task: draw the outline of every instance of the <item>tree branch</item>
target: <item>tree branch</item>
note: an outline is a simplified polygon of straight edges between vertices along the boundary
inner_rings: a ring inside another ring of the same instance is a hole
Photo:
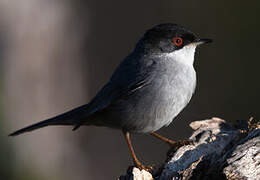
[[[128,180],[132,179],[137,180],[149,180],[156,179],[154,180],[184,179],[182,180],[199,179],[201,180],[206,179],[226,179],[230,180],[237,179],[260,179],[260,127],[259,123],[255,122],[251,119],[248,121],[240,121],[237,125],[233,125],[219,118],[213,118],[211,119],[193,122],[189,125],[194,131],[190,139],[195,143],[191,145],[185,145],[176,150],[173,149],[169,151],[167,161],[162,168],[153,174],[153,176],[149,173],[143,170],[141,171],[136,168],[131,169],[127,174],[118,178],[121,180]]]

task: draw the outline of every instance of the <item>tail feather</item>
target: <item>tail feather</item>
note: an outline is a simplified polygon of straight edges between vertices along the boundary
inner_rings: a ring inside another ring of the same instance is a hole
[[[45,120],[38,123],[36,123],[32,125],[26,127],[18,130],[8,135],[11,136],[16,136],[26,132],[29,132],[34,130],[37,129],[47,126],[51,125],[55,125],[53,124],[53,120],[51,119],[49,120]]]
[[[82,106],[77,108],[63,114],[57,116],[50,119],[45,120],[31,125],[16,131],[8,135],[11,136],[16,136],[26,132],[28,132],[44,127],[51,125],[73,125],[78,124],[78,121],[83,118],[86,118],[87,116],[87,111],[88,105],[84,105]]]

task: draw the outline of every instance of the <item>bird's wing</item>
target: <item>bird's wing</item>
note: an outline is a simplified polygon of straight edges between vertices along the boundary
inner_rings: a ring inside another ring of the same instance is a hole
[[[147,76],[146,72],[140,69],[141,67],[136,64],[136,61],[131,61],[127,59],[121,63],[112,76],[110,80],[99,92],[96,96],[88,105],[87,109],[84,110],[88,112],[86,112],[88,116],[93,114],[104,109],[114,102],[121,98],[127,98],[140,89],[149,84],[149,80],[147,80]],[[86,119],[82,118],[82,120],[74,126],[73,130],[76,130],[78,128],[87,121]]]

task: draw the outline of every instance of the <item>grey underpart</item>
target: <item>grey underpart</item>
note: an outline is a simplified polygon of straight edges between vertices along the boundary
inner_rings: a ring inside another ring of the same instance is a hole
[[[189,102],[195,89],[196,81],[196,75],[192,65],[190,66],[177,62],[170,58],[165,57],[164,62],[157,59],[162,57],[151,56],[153,57],[145,57],[145,60],[139,59],[135,62],[131,56],[122,63],[118,72],[116,71],[108,85],[106,85],[106,90],[101,91],[101,96],[119,96],[120,97],[112,101],[108,107],[96,112],[94,116],[93,124],[115,128],[123,129],[130,132],[146,133],[155,131],[161,128],[161,127],[169,125],[177,115]],[[117,91],[120,86],[129,88],[121,90],[114,95],[110,95],[114,87]],[[104,101],[104,97],[99,101],[98,98],[94,103],[99,104]],[[122,77],[122,70],[129,73],[126,77]],[[137,61],[147,61],[147,63],[140,63]],[[133,80],[129,77],[140,77]],[[137,74],[141,72],[145,74]],[[133,89],[132,83],[135,85]],[[136,84],[140,84],[140,86],[136,86]]]

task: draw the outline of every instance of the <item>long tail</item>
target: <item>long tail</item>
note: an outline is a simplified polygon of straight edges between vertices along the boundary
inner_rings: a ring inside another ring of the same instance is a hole
[[[18,130],[8,135],[11,136],[16,136],[26,132],[29,132],[43,127],[51,125],[55,125],[54,123],[55,121],[51,119],[47,119],[49,120],[45,120],[31,125],[24,128]]]
[[[45,120],[39,122],[26,127],[18,130],[8,135],[11,136],[16,136],[26,132],[28,132],[41,128],[52,125],[74,125],[78,123],[78,119],[79,120],[83,117],[87,117],[87,109],[88,105],[84,105],[82,106],[65,113],[49,119]]]

